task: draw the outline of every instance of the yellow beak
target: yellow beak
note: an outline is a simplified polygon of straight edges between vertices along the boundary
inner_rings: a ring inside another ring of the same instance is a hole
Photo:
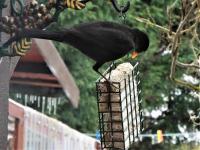
[[[131,58],[133,59],[137,57],[138,55],[139,54],[135,51],[133,52],[132,53]]]

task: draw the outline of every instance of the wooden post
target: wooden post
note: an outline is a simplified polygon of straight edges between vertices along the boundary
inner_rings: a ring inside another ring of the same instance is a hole
[[[9,84],[10,78],[19,59],[19,57],[15,57],[11,58],[7,57],[1,57],[0,60],[0,150],[6,150],[7,148],[7,144],[8,126],[8,107],[9,89]],[[8,35],[2,34],[1,35],[0,39],[0,44],[1,44],[8,39]],[[3,16],[8,15],[10,11],[9,12],[9,7],[4,9],[0,15]],[[6,0],[5,4],[6,3],[8,7],[8,0]]]
[[[9,67],[8,69],[9,59],[7,58],[3,58],[2,60],[1,58],[0,69],[0,149],[4,150],[4,149],[6,150],[7,144],[7,139],[8,131],[7,127],[8,121],[8,105],[9,87],[9,77],[8,79]]]
[[[17,120],[15,126],[16,124],[15,128],[14,149],[15,150],[23,150],[24,148],[24,109],[21,109],[23,108],[19,106],[21,105],[17,105],[12,101],[14,100],[10,100],[9,105],[9,115]]]

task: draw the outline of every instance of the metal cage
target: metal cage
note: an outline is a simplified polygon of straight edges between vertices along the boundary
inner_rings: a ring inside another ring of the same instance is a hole
[[[112,82],[110,83],[101,81],[101,78],[97,80],[96,84],[97,98],[98,110],[99,122],[99,126],[102,150],[107,149],[105,150],[121,149],[125,150],[129,148],[134,142],[138,137],[142,129],[142,120],[141,101],[140,96],[141,91],[139,89],[139,85],[140,83],[139,78],[138,63],[136,63],[132,71],[128,76],[124,78],[122,82]],[[103,74],[108,74],[112,69],[117,67],[113,65]]]

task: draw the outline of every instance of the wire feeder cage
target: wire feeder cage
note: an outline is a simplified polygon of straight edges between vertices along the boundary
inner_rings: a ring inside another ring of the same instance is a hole
[[[142,122],[141,100],[139,96],[141,92],[139,89],[139,83],[140,85],[138,67],[139,63],[136,63],[128,74],[124,74],[121,80],[117,82],[112,82],[111,70],[115,69],[116,70],[118,66],[114,64],[109,67],[104,74],[110,75],[109,76],[111,83],[107,82],[101,78],[98,79],[96,83],[97,99],[98,109],[99,125],[101,142],[101,146],[102,150],[106,150],[121,149],[126,150],[137,140],[139,135],[141,132],[143,127]]]

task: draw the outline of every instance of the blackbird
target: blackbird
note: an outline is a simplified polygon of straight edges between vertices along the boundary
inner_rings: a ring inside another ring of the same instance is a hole
[[[111,22],[94,22],[90,23],[84,23],[73,27],[68,29],[64,29],[57,31],[51,31],[35,29],[25,29],[17,34],[5,43],[4,46],[7,46],[13,42],[22,38],[36,38],[52,40],[61,42],[69,44],[79,50],[84,54],[93,59],[97,63],[92,67],[96,72],[100,73],[98,70],[104,63],[118,59],[130,52],[132,52],[132,58],[136,57],[138,53],[146,51],[149,45],[149,39],[147,35],[143,32],[135,28],[131,29],[130,27],[124,25]]]

